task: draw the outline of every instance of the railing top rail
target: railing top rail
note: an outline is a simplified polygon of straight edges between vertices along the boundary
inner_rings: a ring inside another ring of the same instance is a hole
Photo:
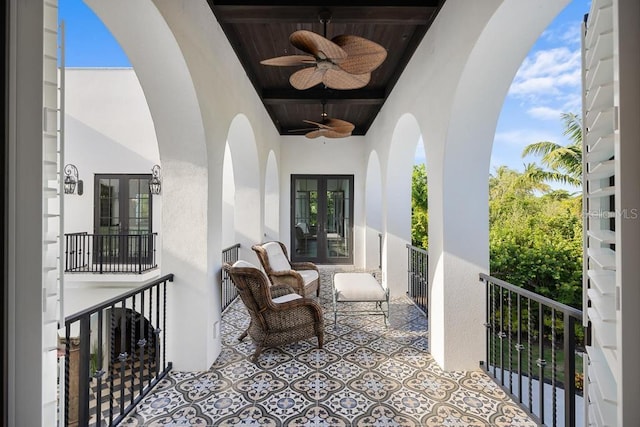
[[[236,248],[240,248],[241,244],[239,243],[237,243],[229,247],[222,249],[222,252],[226,252]]]
[[[168,281],[173,283],[174,275],[175,274],[171,273],[151,281],[141,286],[122,294],[83,310],[79,312],[66,317],[65,320],[65,324],[68,325],[77,321],[86,316],[102,310],[126,299],[134,295],[142,292],[158,284]]]
[[[414,246],[410,244],[406,244],[406,247],[409,249],[411,249],[417,252],[424,253],[422,254],[428,255],[428,251],[424,249]]]
[[[543,304],[576,318],[582,320],[583,316],[582,311],[570,306],[558,302],[551,299],[522,288],[502,280],[486,274],[480,273],[479,275],[480,281],[487,282],[491,282],[515,293]]]
[[[88,236],[108,236],[112,237],[116,236],[120,237],[141,236],[157,236],[158,234],[157,232],[145,233],[141,233],[137,234],[133,233],[127,234],[128,233],[108,234],[101,234],[82,232],[77,232],[73,233],[65,233],[65,236],[85,235]]]

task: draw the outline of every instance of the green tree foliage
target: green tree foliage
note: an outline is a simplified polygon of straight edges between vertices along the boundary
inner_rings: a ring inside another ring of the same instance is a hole
[[[564,128],[563,134],[569,138],[570,142],[565,146],[549,141],[541,141],[527,145],[523,151],[522,156],[533,155],[541,155],[541,164],[549,169],[544,170],[540,168],[536,171],[535,177],[542,181],[549,181],[570,184],[577,187],[581,185],[582,175],[582,124],[580,119],[575,113],[563,113],[561,116]]]
[[[412,245],[426,249],[428,248],[428,205],[427,178],[425,164],[423,164],[413,166],[412,181],[412,224],[411,229]]]
[[[552,191],[543,183],[532,178],[530,173],[536,166],[528,166],[522,174],[506,167],[499,167],[490,178],[490,267],[492,275],[519,286],[571,306],[581,308],[582,296],[582,242],[581,199],[564,191]]]

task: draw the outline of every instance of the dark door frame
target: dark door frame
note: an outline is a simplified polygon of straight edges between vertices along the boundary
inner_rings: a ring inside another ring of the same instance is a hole
[[[354,226],[353,222],[354,204],[354,183],[355,179],[354,175],[340,174],[292,174],[290,184],[290,239],[291,257],[292,261],[309,261],[322,264],[353,264],[355,240],[354,239]],[[350,225],[347,236],[348,240],[351,244],[348,257],[342,258],[333,258],[326,256],[325,250],[328,244],[326,237],[326,216],[327,212],[326,187],[326,182],[330,179],[345,179],[349,180],[349,190],[350,196],[349,211]],[[318,195],[318,201],[317,224],[318,228],[316,237],[317,247],[316,257],[307,257],[301,256],[292,249],[296,247],[296,215],[295,211],[296,205],[295,201],[296,197],[295,181],[299,179],[318,179],[318,185],[317,191]]]
[[[8,358],[8,332],[7,328],[8,322],[7,316],[8,312],[7,299],[8,284],[7,263],[7,222],[7,169],[6,163],[8,146],[8,82],[9,68],[8,52],[9,16],[8,11],[9,1],[2,1],[0,7],[0,28],[2,28],[0,46],[0,68],[1,72],[0,93],[1,106],[0,111],[0,129],[2,129],[2,147],[0,151],[0,185],[2,195],[0,199],[0,220],[2,224],[0,228],[0,236],[3,243],[0,247],[0,272],[2,276],[2,282],[0,324],[2,331],[2,338],[0,342],[0,354],[2,354],[2,366],[0,370],[0,379],[2,386],[0,393],[2,400],[0,404],[0,426],[6,426],[8,422],[7,416],[8,402],[8,384],[7,380]]]
[[[152,248],[153,218],[153,214],[152,195],[149,190],[149,229],[147,239],[143,241],[142,240],[120,237],[113,239],[109,237],[103,237],[98,240],[94,240],[95,246],[93,250],[94,256],[99,256],[99,262],[109,263],[130,262],[138,262],[141,260],[137,255],[129,260],[129,256],[133,254],[129,245],[138,245],[137,251],[142,251],[142,248]],[[121,222],[125,221],[125,228],[120,230],[118,234],[121,236],[130,234],[128,212],[129,190],[129,180],[134,179],[151,179],[152,174],[95,174],[94,179],[94,234],[98,235],[100,226],[100,187],[99,185],[100,179],[118,179],[121,183],[119,191],[119,210],[118,214]],[[110,256],[103,258],[100,254],[100,247],[117,245],[117,255]],[[150,250],[145,250],[143,262],[150,262],[153,254]]]

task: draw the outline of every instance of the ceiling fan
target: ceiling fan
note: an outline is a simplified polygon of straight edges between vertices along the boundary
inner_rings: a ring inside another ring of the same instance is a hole
[[[332,118],[328,118],[325,108],[325,102],[322,102],[322,122],[317,122],[309,120],[303,120],[303,122],[310,124],[314,126],[309,128],[291,130],[292,132],[297,131],[310,131],[305,134],[306,138],[314,139],[323,136],[329,138],[341,138],[350,136],[355,127],[352,123],[344,120]]]
[[[324,26],[324,37],[316,33],[305,30],[296,31],[290,35],[289,39],[292,45],[309,55],[290,55],[277,57],[261,61],[262,65],[284,66],[312,65],[295,72],[290,76],[290,82],[293,87],[300,90],[308,89],[321,83],[330,88],[341,90],[362,88],[369,83],[372,71],[379,67],[386,58],[387,52],[385,48],[370,40],[355,35],[339,35],[330,40],[326,38],[326,25],[330,17],[329,12],[325,11],[320,14],[320,20]]]

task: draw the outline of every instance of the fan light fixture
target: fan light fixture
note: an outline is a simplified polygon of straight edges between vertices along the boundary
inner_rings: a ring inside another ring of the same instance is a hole
[[[329,138],[341,138],[351,136],[352,132],[355,128],[353,124],[347,121],[328,117],[325,109],[326,101],[322,100],[322,105],[321,122],[316,122],[308,120],[303,120],[303,122],[313,125],[315,127],[300,129],[295,129],[291,132],[304,131],[308,131],[305,135],[306,138],[314,139],[323,136]]]
[[[83,192],[83,181],[78,179],[79,177],[78,170],[76,166],[72,164],[67,164],[64,168],[64,177],[63,184],[64,194],[74,194],[77,187],[77,194],[82,196]]]
[[[161,185],[160,174],[161,170],[160,166],[156,164],[152,168],[152,177],[149,181],[149,189],[151,194],[157,195],[161,193]]]

